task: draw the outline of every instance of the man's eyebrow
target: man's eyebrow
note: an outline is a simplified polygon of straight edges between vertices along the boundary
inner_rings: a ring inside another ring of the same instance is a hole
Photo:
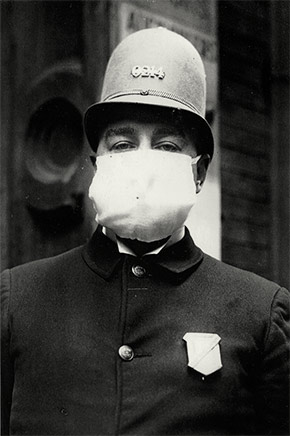
[[[132,135],[135,133],[135,129],[129,126],[121,126],[123,127],[109,128],[105,133],[105,138],[106,140],[110,138],[110,137],[124,135]]]
[[[154,136],[170,136],[168,135],[175,136],[179,136],[183,138],[185,138],[185,134],[182,129],[175,127],[165,126],[167,127],[159,127],[154,130],[153,135]]]

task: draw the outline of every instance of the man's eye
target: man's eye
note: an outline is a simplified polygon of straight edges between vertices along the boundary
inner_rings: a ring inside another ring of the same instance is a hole
[[[181,151],[181,147],[176,144],[172,142],[167,142],[167,141],[165,142],[160,142],[156,144],[155,143],[154,149],[165,151],[174,152],[179,152]]]
[[[132,142],[126,141],[120,141],[118,142],[113,144],[110,148],[111,151],[124,151],[129,150],[135,148],[135,146]]]

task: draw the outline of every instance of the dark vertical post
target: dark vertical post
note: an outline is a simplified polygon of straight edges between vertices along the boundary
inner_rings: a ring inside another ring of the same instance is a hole
[[[281,0],[283,1],[271,1],[272,35],[272,87],[271,91],[272,99],[272,148],[271,152],[272,162],[271,187],[272,185],[272,256],[274,275],[274,279],[279,283],[289,288],[290,284],[290,244],[289,237],[290,195],[290,174],[289,170],[290,166],[289,121],[289,104],[290,100],[289,89],[289,24],[290,2]]]
[[[84,80],[85,86],[85,95],[87,99],[87,105],[91,104],[98,100],[100,97],[101,88],[107,62],[110,55],[110,28],[109,15],[110,1],[97,1],[91,2],[84,2],[83,22],[84,36],[84,66],[85,76]]]

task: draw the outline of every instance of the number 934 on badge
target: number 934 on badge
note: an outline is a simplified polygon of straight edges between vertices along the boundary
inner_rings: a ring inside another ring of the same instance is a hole
[[[134,78],[143,77],[149,77],[153,78],[157,77],[159,79],[163,79],[165,76],[165,74],[162,67],[157,68],[154,66],[143,65],[143,66],[136,65],[132,68],[131,73]]]

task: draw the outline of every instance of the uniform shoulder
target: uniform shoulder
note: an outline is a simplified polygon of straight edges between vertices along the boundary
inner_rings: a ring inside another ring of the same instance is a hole
[[[24,305],[33,305],[37,301],[43,300],[49,295],[58,295],[65,287],[68,280],[73,280],[76,276],[81,275],[80,271],[82,267],[83,263],[81,255],[82,250],[81,246],[55,256],[34,261],[8,269],[2,272],[1,277],[1,297],[9,306],[11,311]]]
[[[200,284],[203,286],[217,298],[220,305],[225,308],[242,322],[248,325],[259,325],[264,319],[267,325],[270,318],[274,316],[281,317],[281,313],[288,310],[290,305],[290,296],[289,291],[278,284],[259,276],[252,272],[246,271],[217,260],[206,254],[200,268]]]
[[[44,275],[52,273],[56,270],[64,270],[67,265],[71,266],[80,256],[83,245],[54,256],[50,257],[36,260],[20,265],[13,267],[2,272],[2,278],[6,278],[8,274],[15,279],[20,278],[25,278],[29,279],[36,275]]]
[[[206,254],[205,254],[203,267],[206,268],[210,280],[217,280],[223,287],[225,289],[229,288],[233,291],[245,293],[248,293],[252,296],[261,294],[264,296],[268,295],[271,299],[281,287],[280,285],[256,274],[252,272],[241,269],[218,260]]]

